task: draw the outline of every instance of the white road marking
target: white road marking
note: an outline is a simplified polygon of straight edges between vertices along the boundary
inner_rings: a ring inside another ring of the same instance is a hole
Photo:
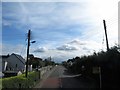
[[[62,78],[69,77],[74,77],[81,76],[83,74],[78,74],[76,75],[63,75]]]

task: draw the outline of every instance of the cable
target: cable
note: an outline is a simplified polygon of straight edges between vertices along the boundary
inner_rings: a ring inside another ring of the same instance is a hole
[[[104,43],[104,35],[103,35],[102,46]]]
[[[26,50],[27,42],[23,47],[20,54],[22,57],[22,53]]]
[[[27,45],[27,38],[25,38],[25,44],[22,49],[20,55],[22,55],[22,54],[25,49]]]

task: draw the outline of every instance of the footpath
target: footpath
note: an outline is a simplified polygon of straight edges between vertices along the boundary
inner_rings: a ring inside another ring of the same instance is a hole
[[[37,85],[34,85],[36,86],[32,88],[42,88],[43,85],[47,79],[55,69],[55,65],[53,68],[45,73],[44,74]]]

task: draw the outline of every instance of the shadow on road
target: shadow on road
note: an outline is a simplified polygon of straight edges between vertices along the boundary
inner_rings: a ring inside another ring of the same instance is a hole
[[[97,87],[95,80],[85,77],[84,78],[81,74],[77,74],[77,75],[70,72],[63,66],[56,66],[58,67],[54,67],[54,69],[50,72],[52,73],[48,73],[48,77],[37,85],[36,88],[74,88],[87,89],[98,90]]]
[[[98,90],[98,86],[95,81],[96,80],[94,80],[90,78],[85,77],[79,74],[80,75],[76,75],[72,73],[66,69],[64,69],[63,76],[62,78],[61,76],[61,88],[89,88],[93,90]]]
[[[63,75],[75,75],[69,71],[66,69],[65,69],[63,73]]]

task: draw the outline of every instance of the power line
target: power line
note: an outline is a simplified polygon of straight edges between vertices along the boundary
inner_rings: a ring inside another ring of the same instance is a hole
[[[102,49],[103,51],[104,43],[104,35],[103,33],[102,44]]]
[[[22,47],[20,55],[22,56],[22,54],[26,49],[27,43],[24,43],[26,44]]]

